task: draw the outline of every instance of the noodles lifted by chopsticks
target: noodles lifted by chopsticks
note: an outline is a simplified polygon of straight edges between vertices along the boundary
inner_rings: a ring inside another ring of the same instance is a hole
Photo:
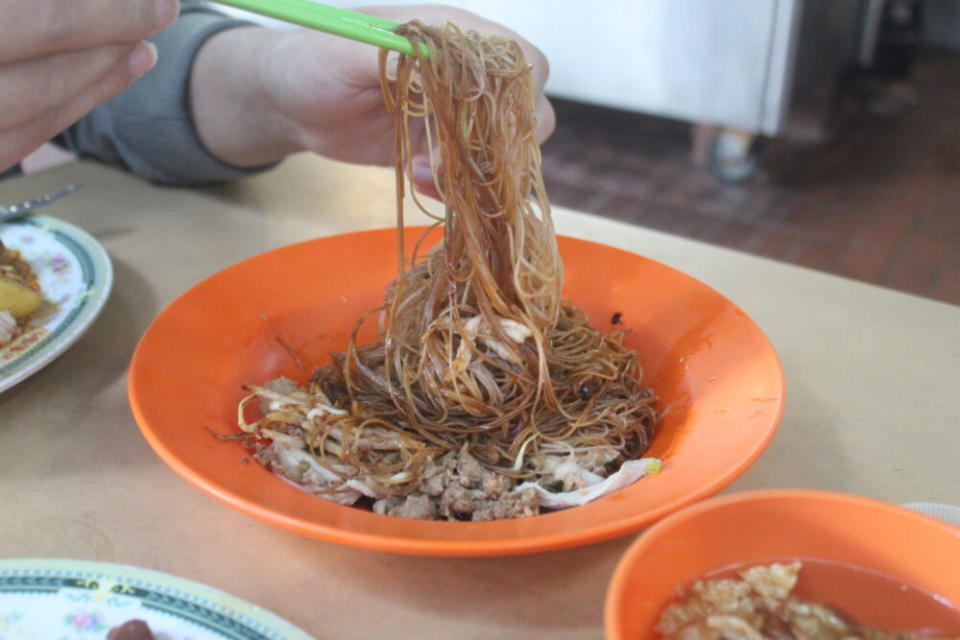
[[[379,314],[379,340],[358,346],[355,330],[347,351],[316,372],[307,390],[283,381],[251,389],[266,415],[250,425],[240,416],[243,428],[271,441],[257,456],[271,468],[314,493],[351,504],[363,495],[376,500],[376,511],[412,517],[483,519],[535,514],[543,507],[581,503],[586,492],[648,448],[657,418],[652,391],[641,387],[636,354],[622,346],[622,334],[604,335],[591,327],[583,314],[561,299],[563,271],[542,176],[535,127],[531,71],[518,44],[508,39],[462,31],[455,26],[433,27],[413,21],[398,30],[416,45],[424,43],[430,55],[389,57],[381,52],[381,80],[387,108],[396,115],[397,194],[400,266],[397,279],[389,287]],[[439,152],[437,188],[446,206],[442,244],[427,253],[416,247],[410,260],[403,245],[403,195],[418,135]],[[657,467],[633,467],[633,479]]]

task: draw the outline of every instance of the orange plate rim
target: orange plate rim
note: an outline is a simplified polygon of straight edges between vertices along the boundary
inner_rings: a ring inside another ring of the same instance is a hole
[[[210,496],[248,515],[292,532],[330,542],[371,550],[414,555],[471,557],[540,553],[600,542],[634,532],[680,509],[713,495],[745,473],[767,448],[781,422],[785,406],[785,387],[782,363],[768,338],[750,317],[741,311],[745,319],[762,340],[764,348],[768,349],[775,365],[771,382],[780,390],[770,422],[753,442],[753,446],[723,472],[696,490],[642,512],[625,516],[612,522],[598,522],[589,527],[546,534],[509,538],[429,539],[344,530],[321,522],[287,516],[265,505],[247,499],[221,487],[217,481],[198,471],[168,448],[145,414],[139,383],[140,373],[149,363],[145,361],[145,345],[149,344],[152,330],[168,311],[174,308],[195,288],[216,279],[223,272],[277,252],[337,238],[346,241],[353,237],[387,232],[396,233],[396,228],[380,228],[312,239],[276,248],[240,261],[202,280],[172,301],[154,320],[141,338],[131,361],[128,383],[128,398],[133,416],[144,437],[162,460],[180,476]],[[666,264],[641,256],[644,260],[692,281],[722,298],[734,309],[738,307],[706,284]],[[618,252],[637,254],[597,242],[559,235],[558,239],[579,242]],[[455,529],[463,523],[423,521],[431,526]],[[472,527],[488,529],[497,527],[502,521],[470,523]],[[408,232],[423,232],[428,227],[407,227]],[[304,493],[311,500],[319,499]]]

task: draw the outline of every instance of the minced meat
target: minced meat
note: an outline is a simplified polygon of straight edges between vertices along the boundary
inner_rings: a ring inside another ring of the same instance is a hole
[[[515,481],[507,476],[485,468],[464,447],[458,452],[447,453],[437,460],[428,462],[423,473],[423,481],[418,489],[404,498],[395,497],[377,501],[373,507],[377,513],[412,518],[477,521],[523,517],[539,514],[540,508],[539,494],[532,490],[512,491]]]

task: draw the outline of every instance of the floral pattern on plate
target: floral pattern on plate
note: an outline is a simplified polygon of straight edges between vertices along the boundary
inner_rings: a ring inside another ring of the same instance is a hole
[[[126,566],[103,563],[53,559],[24,559],[20,560],[0,560],[0,640],[101,640],[109,629],[132,619],[141,619],[148,623],[158,640],[312,640],[309,635],[263,609],[214,588],[163,573]]]
[[[0,348],[0,391],[5,390],[43,368],[75,342],[98,316],[109,295],[113,277],[112,265],[106,252],[97,240],[81,229],[63,221],[45,216],[30,216],[0,225],[0,239],[6,246],[18,250],[38,276],[43,294],[50,307],[40,312],[17,338]]]

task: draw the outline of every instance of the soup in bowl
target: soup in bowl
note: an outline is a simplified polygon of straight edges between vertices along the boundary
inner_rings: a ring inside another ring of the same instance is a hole
[[[605,626],[609,640],[641,640],[667,637],[677,618],[677,611],[710,580],[738,578],[749,568],[799,565],[799,578],[789,596],[826,607],[861,626],[888,631],[911,632],[928,637],[960,637],[960,580],[956,574],[960,552],[960,529],[904,508],[853,495],[805,490],[771,490],[741,493],[712,499],[680,511],[654,525],[631,546],[616,569],[606,597]]]

